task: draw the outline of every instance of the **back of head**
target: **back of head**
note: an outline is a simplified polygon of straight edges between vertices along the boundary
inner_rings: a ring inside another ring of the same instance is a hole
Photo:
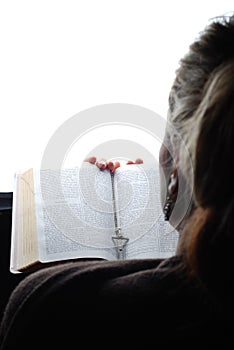
[[[176,77],[170,92],[169,101],[169,111],[168,118],[188,147],[193,159],[196,145],[191,143],[191,136],[196,126],[197,112],[204,96],[208,81],[218,68],[234,60],[234,15],[230,17],[220,17],[215,20],[202,31],[198,37],[190,46],[189,51],[180,61],[180,65],[176,72]],[[183,147],[180,154],[181,166],[186,173],[186,164],[183,164]]]
[[[233,166],[234,114],[234,17],[219,18],[205,28],[198,39],[191,45],[188,53],[181,61],[170,96],[170,110],[169,119],[179,132],[189,150],[193,162],[194,172],[194,201],[196,210],[183,233],[183,252],[193,272],[201,279],[206,286],[220,293],[225,293],[230,287],[234,288],[234,264],[232,260],[232,250],[234,246],[232,170]],[[186,165],[183,161],[183,154],[180,154],[181,167],[186,175]]]
[[[209,287],[225,295],[228,290],[233,292],[234,282],[234,264],[233,259],[234,237],[233,209],[234,199],[233,176],[232,172],[234,160],[233,151],[234,147],[234,61],[230,61],[218,67],[211,75],[205,87],[203,98],[195,115],[194,131],[190,141],[196,146],[194,150],[194,192],[197,209],[193,217],[185,231],[190,231],[190,238],[187,242],[187,258],[193,270],[205,283]]]
[[[233,199],[233,175],[232,171],[234,163],[234,63],[234,59],[229,62],[226,62],[213,71],[206,85],[202,101],[196,113],[196,118],[193,138],[195,138],[194,143],[196,147],[194,154],[195,176],[195,194],[197,203],[204,208],[211,208],[224,214],[222,210],[226,211]]]

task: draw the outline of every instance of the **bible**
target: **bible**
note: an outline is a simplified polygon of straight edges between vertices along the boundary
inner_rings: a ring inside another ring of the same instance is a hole
[[[106,169],[101,171],[96,165],[85,162],[81,166],[61,169],[30,169],[15,175],[15,186],[13,193],[11,248],[10,270],[14,273],[35,269],[64,260],[69,260],[81,258],[98,258],[108,260],[150,258],[163,258],[171,256],[175,253],[178,238],[178,234],[164,218],[160,201],[160,188],[159,169],[157,164],[132,164],[119,167],[113,173]]]

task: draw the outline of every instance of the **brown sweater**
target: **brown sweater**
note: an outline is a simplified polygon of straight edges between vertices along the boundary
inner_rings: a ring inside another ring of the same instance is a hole
[[[150,346],[161,349],[176,347],[182,349],[210,348],[219,345],[221,349],[231,349],[234,345],[234,333],[230,314],[195,280],[189,278],[186,269],[180,267],[181,257],[173,257],[165,260],[155,259],[120,261],[89,260],[63,263],[53,267],[45,268],[31,274],[21,281],[12,294],[5,311],[0,332],[1,350],[12,349],[73,349],[114,348],[145,349]]]

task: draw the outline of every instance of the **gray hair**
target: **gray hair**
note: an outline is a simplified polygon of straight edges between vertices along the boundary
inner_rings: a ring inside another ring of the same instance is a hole
[[[170,140],[173,148],[175,140],[179,139],[183,141],[178,151],[179,164],[182,172],[185,178],[190,179],[192,175],[187,157],[185,156],[184,147],[186,147],[191,159],[194,169],[195,165],[196,142],[199,132],[199,128],[202,118],[202,114],[205,108],[203,99],[206,85],[212,74],[219,67],[233,60],[234,62],[234,15],[230,16],[224,16],[215,18],[199,35],[197,39],[190,45],[188,53],[180,60],[179,67],[176,72],[176,76],[169,95],[169,102],[168,121],[173,127],[174,132],[170,135]],[[194,204],[196,202],[195,197],[193,197]]]

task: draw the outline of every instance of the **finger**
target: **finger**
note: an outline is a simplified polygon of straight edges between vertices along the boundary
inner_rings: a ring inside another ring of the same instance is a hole
[[[135,160],[135,164],[142,164],[143,162],[144,161],[140,158],[138,158]]]
[[[132,164],[142,164],[143,162],[144,161],[140,158],[137,158],[135,161],[135,162],[131,160],[127,161],[126,165],[127,163],[127,165]]]
[[[102,170],[105,169],[106,169],[107,165],[107,164],[106,160],[98,160],[100,161],[96,161],[96,163],[95,163],[98,168]]]
[[[112,161],[108,161],[110,162],[107,162],[107,168],[111,171],[115,170],[114,169],[114,163]]]
[[[96,163],[96,157],[89,157],[85,159],[84,162],[88,162],[94,164]]]
[[[114,172],[119,166],[120,168],[120,163],[121,162],[117,161],[114,163],[114,167],[112,171]]]

